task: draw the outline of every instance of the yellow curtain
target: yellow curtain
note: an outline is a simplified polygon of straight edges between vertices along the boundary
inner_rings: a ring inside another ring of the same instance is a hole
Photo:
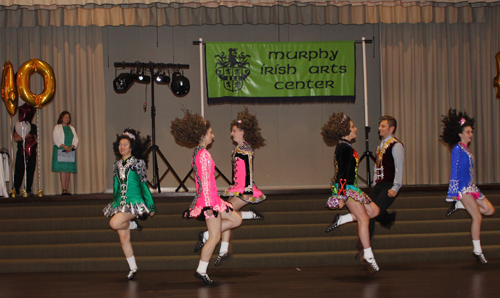
[[[55,97],[52,103],[38,111],[33,122],[37,124],[40,135],[39,145],[40,155],[33,185],[33,193],[40,188],[47,194],[61,194],[61,187],[58,173],[51,172],[52,147],[52,132],[60,113],[66,109],[72,114],[72,124],[75,128],[80,142],[77,153],[78,174],[71,175],[70,192],[79,193],[100,193],[104,191],[106,186],[106,167],[101,166],[106,163],[105,137],[106,115],[102,37],[101,28],[95,26],[83,27],[73,26],[57,27],[11,28],[0,28],[0,38],[2,45],[0,49],[0,62],[11,61],[15,71],[26,61],[32,58],[40,59],[50,64],[54,70],[57,83]],[[0,147],[8,147],[10,143],[10,135],[12,131],[7,131],[11,120],[6,109],[0,109],[1,113]],[[31,79],[32,91],[37,94],[43,92],[43,81],[40,75],[33,75]],[[17,113],[12,119],[12,126],[18,119]],[[40,179],[42,183],[38,185]]]
[[[482,184],[497,183],[500,172],[500,141],[497,131],[500,126],[500,100],[496,99],[493,84],[495,73],[495,55],[500,49],[500,7],[494,7],[486,16],[486,22],[478,24],[397,24],[381,25],[381,60],[383,79],[383,113],[395,116],[398,120],[398,129],[397,136],[404,142],[406,155],[404,177],[404,183],[413,185],[426,184],[445,184],[449,183],[450,153],[447,147],[438,140],[442,130],[440,119],[450,108],[465,110],[471,115],[476,117],[476,125],[471,150],[475,156],[475,166],[476,182]]]

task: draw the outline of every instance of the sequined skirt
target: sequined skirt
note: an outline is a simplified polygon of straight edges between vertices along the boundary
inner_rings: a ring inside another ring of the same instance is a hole
[[[266,196],[254,185],[253,187],[253,191],[252,195],[246,196],[245,197],[244,189],[245,188],[236,186],[234,187],[232,186],[224,191],[225,192],[221,194],[221,197],[228,198],[235,196],[248,203],[253,203],[251,204],[259,203],[265,200]]]
[[[105,217],[111,217],[117,213],[121,212],[124,213],[128,213],[135,214],[139,216],[145,214],[150,214],[151,212],[147,206],[143,203],[132,203],[120,205],[116,206],[114,202],[113,202],[109,204],[103,209],[103,213]]]
[[[233,211],[233,207],[231,203],[225,201],[219,198],[214,201],[212,206],[206,206],[203,204],[197,204],[193,207],[187,210],[183,213],[183,217],[188,218],[196,218],[202,220],[209,218],[217,217],[219,212],[228,212]],[[208,210],[212,210],[213,215],[206,214]],[[198,198],[198,202],[203,199]]]
[[[345,202],[350,198],[362,204],[368,204],[372,202],[372,201],[367,194],[363,192],[360,188],[354,185],[347,185],[346,188],[345,193],[341,194],[339,192],[338,183],[334,183],[331,187],[332,192],[332,196],[330,196],[326,203],[326,206],[331,209],[336,209],[339,205],[339,200],[343,200]]]
[[[479,188],[474,184],[472,184],[467,187],[463,187],[458,193],[458,197],[453,197],[449,196],[446,198],[446,202],[454,202],[459,201],[462,197],[463,195],[470,194],[477,200],[480,199],[484,199],[485,197],[481,192]]]

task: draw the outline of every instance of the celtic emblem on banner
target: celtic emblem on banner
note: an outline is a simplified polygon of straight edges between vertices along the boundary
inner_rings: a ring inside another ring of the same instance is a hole
[[[223,51],[220,55],[214,55],[217,60],[216,65],[216,74],[223,82],[224,88],[229,91],[235,92],[239,90],[243,87],[243,83],[250,74],[250,71],[248,59],[252,57],[250,55],[246,55],[242,53],[238,55],[236,48],[230,48],[228,57]]]

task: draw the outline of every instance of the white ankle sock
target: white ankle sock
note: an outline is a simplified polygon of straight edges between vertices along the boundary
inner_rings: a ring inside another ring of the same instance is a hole
[[[480,240],[472,240],[474,249],[474,253],[478,255],[482,253],[482,249],[481,247]]]
[[[254,219],[254,212],[250,211],[241,211],[242,220],[243,219]]]
[[[129,221],[129,230],[132,230],[137,229],[137,223],[134,221]]]
[[[129,265],[130,270],[135,270],[137,269],[136,260],[135,262],[135,257],[133,256],[129,258],[126,258],[127,261]]]
[[[350,213],[340,216],[339,221],[339,225],[340,225],[354,221],[353,220],[353,218],[351,213]]]
[[[196,271],[197,272],[200,274],[206,274],[207,269],[209,262],[205,262],[200,260],[199,263],[198,267]]]
[[[364,258],[366,259],[370,259],[374,258],[374,257],[371,247],[364,249]]]
[[[204,244],[209,238],[209,231],[205,231],[203,234]]]
[[[455,205],[455,208],[458,209],[465,209],[465,208],[461,201],[457,201]]]
[[[228,250],[229,242],[221,242],[220,248],[219,255],[222,255],[228,252]]]

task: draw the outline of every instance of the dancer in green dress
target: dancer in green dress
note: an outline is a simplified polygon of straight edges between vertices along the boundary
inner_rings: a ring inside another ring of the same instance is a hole
[[[118,232],[122,249],[129,265],[130,270],[126,280],[132,280],[138,271],[130,238],[130,230],[142,230],[142,227],[136,222],[136,218],[145,219],[149,216],[154,216],[156,209],[153,199],[149,190],[146,174],[147,155],[145,153],[151,142],[151,137],[141,138],[138,131],[131,129],[126,129],[122,135],[117,135],[117,140],[113,144],[113,149],[118,160],[114,164],[113,201],[104,208],[103,212],[106,217],[111,217],[109,225],[114,230]]]

